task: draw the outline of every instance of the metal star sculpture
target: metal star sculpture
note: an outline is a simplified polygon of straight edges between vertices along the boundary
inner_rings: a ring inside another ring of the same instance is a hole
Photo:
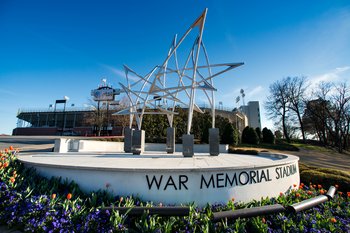
[[[139,129],[141,130],[143,114],[166,114],[171,128],[173,125],[173,120],[175,112],[175,106],[180,103],[189,109],[187,129],[187,134],[190,134],[192,123],[193,111],[204,112],[195,104],[196,93],[197,89],[203,91],[209,102],[212,115],[212,127],[215,128],[215,97],[214,92],[218,90],[213,85],[213,78],[244,64],[244,63],[236,63],[210,64],[207,52],[202,39],[207,12],[207,8],[194,22],[177,42],[177,36],[176,34],[172,42],[166,58],[161,65],[155,67],[146,76],[141,76],[127,66],[124,66],[127,82],[127,86],[119,83],[128,96],[130,103],[129,107],[114,114],[126,114],[130,115],[130,129],[134,115]],[[188,36],[195,28],[199,28],[193,44],[182,66],[181,67],[178,58],[178,53],[183,43]],[[177,96],[182,95],[189,100],[187,104]],[[162,101],[162,104],[156,105],[154,100]],[[134,77],[129,77],[130,72]],[[216,72],[211,71],[215,68]]]

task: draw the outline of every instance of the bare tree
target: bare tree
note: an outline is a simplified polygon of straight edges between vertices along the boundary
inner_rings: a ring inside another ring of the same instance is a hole
[[[283,80],[274,82],[269,88],[270,94],[267,99],[265,103],[265,107],[270,118],[270,119],[274,119],[276,122],[276,118],[280,119],[282,123],[282,128],[284,136],[289,143],[290,139],[287,127],[288,109],[289,100],[288,91],[288,78],[284,78]]]
[[[305,112],[303,116],[303,120],[304,128],[305,132],[308,132],[313,135],[317,135],[318,139],[325,145],[328,145],[328,139],[327,118],[328,120],[327,114],[328,114],[327,110],[329,103],[330,102],[320,98],[312,100],[311,100],[307,102]]]
[[[89,105],[92,111],[89,113],[85,115],[84,120],[85,124],[87,124],[91,125],[94,129],[96,133],[97,136],[101,136],[101,134],[103,126],[107,124],[107,104],[103,104],[102,101],[94,101],[90,99],[89,100]]]
[[[130,115],[114,115],[115,118],[117,118],[118,126],[119,124],[122,128],[122,133],[124,136],[124,129],[129,127],[130,125]],[[125,109],[129,106],[130,102],[128,98],[125,96],[124,96],[120,99],[119,104],[117,110],[120,110]]]
[[[330,145],[336,147],[340,153],[345,149],[347,149],[349,144],[350,102],[350,96],[349,89],[346,83],[341,83],[337,85],[330,83],[320,83],[317,90],[314,93],[316,99],[312,100],[307,103],[307,109],[303,118],[304,122],[308,123],[309,129],[317,132],[321,140],[326,145]]]
[[[290,78],[289,76],[286,80],[288,88],[287,92],[288,100],[289,103],[288,108],[294,112],[297,118],[299,123],[303,141],[305,142],[306,138],[305,137],[305,132],[302,117],[304,113],[305,107],[305,92],[307,87],[306,82],[306,77],[296,77]]]
[[[344,150],[346,146],[347,132],[349,131],[349,127],[347,119],[349,113],[350,95],[349,90],[346,83],[342,83],[335,87],[335,92],[331,97],[331,101],[333,105],[332,109],[330,109],[329,114],[333,122],[334,130],[334,139],[340,153]]]

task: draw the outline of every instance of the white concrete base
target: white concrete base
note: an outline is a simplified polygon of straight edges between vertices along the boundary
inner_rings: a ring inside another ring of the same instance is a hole
[[[164,152],[145,152],[145,154],[136,156],[123,154],[89,153],[68,153],[64,154],[54,153],[20,154],[19,159],[26,166],[36,168],[39,173],[47,177],[55,176],[74,181],[86,192],[106,189],[115,195],[138,195],[144,200],[156,203],[173,204],[179,205],[194,202],[201,207],[209,203],[226,203],[233,198],[237,202],[247,202],[267,197],[276,197],[282,192],[284,193],[299,186],[299,178],[298,157],[290,155],[269,154],[265,153],[258,156],[230,154],[221,154],[217,156],[209,156],[209,154],[200,154],[187,158],[183,157],[180,152],[173,155],[168,155]]]
[[[124,142],[109,142],[105,141],[85,140],[80,140],[64,138],[60,138],[55,140],[54,152],[62,153],[73,152],[91,152],[114,153],[124,153]],[[151,151],[166,152],[166,144],[156,143],[146,143],[144,147],[146,152]],[[208,153],[209,149],[209,144],[194,144],[194,153]],[[219,149],[220,153],[228,153],[228,145],[224,144],[220,144]],[[182,152],[183,148],[182,144],[175,144],[175,152]]]
[[[55,139],[54,152],[62,153],[73,152],[111,152],[122,153],[124,150],[124,143],[122,142],[109,142],[105,141],[85,140],[80,140],[64,138]]]

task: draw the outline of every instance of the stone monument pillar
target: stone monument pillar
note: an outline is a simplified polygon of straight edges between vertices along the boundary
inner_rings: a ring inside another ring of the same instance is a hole
[[[219,139],[220,141],[219,133],[219,129],[217,128],[210,128],[209,131],[209,152],[211,156],[218,156],[220,152],[219,151]]]
[[[132,145],[132,141],[133,133],[134,129],[130,128],[125,128],[124,131],[124,152],[129,153],[131,153]]]
[[[183,152],[183,156],[186,157],[193,157],[194,153],[193,146],[194,148],[194,135],[189,134],[185,134],[182,136]]]
[[[175,151],[175,128],[171,127],[168,127],[167,130],[166,148],[166,152],[169,154],[173,154]]]
[[[139,155],[144,152],[145,142],[145,131],[143,130],[134,130],[132,137],[132,153],[135,155]]]

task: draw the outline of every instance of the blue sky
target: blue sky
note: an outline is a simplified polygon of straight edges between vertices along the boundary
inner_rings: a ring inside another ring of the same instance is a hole
[[[16,115],[19,108],[44,108],[65,96],[69,96],[69,102],[79,107],[89,102],[90,91],[97,86],[102,78],[106,78],[113,86],[117,86],[118,82],[125,82],[122,66],[126,64],[141,74],[145,74],[156,65],[163,62],[174,34],[182,35],[207,6],[208,12],[203,39],[207,49],[211,63],[244,62],[244,66],[237,68],[214,80],[217,89],[216,102],[222,101],[224,106],[235,107],[235,99],[242,87],[246,93],[245,102],[259,100],[262,108],[268,94],[268,87],[275,81],[287,76],[306,76],[313,85],[321,80],[326,81],[347,81],[350,76],[350,2],[346,0],[276,1],[238,1],[234,0],[216,1],[104,1],[69,1],[65,0],[37,1],[0,0],[0,133],[10,134],[16,126]],[[262,126],[273,127],[262,110]]]

